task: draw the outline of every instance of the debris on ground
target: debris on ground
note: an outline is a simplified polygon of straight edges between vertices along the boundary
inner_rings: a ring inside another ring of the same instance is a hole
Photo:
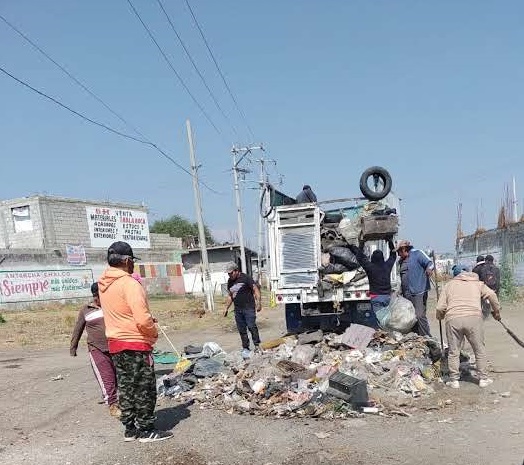
[[[55,381],[64,380],[64,378],[62,374],[58,374],[58,375],[51,378],[51,381]]]
[[[315,343],[318,333],[305,344],[298,344],[298,337],[290,336],[281,339],[270,349],[252,352],[249,358],[244,358],[240,352],[225,353],[219,346],[212,343],[205,343],[207,357],[201,353],[187,372],[182,375],[171,373],[160,378],[157,385],[159,394],[182,402],[195,401],[202,408],[217,408],[232,413],[247,413],[260,416],[291,417],[340,418],[357,417],[368,414],[412,416],[401,408],[417,399],[430,397],[435,391],[435,385],[441,381],[440,349],[434,340],[414,334],[388,333],[380,330],[373,333],[367,346],[363,347],[359,338],[359,349],[348,346],[350,340],[334,333],[323,334],[321,340]],[[443,406],[452,404],[449,400],[438,404]],[[465,361],[462,368],[467,369]]]

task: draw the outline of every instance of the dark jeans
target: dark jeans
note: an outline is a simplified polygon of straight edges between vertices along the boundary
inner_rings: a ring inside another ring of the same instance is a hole
[[[407,295],[406,298],[411,301],[414,307],[417,320],[414,330],[416,333],[422,336],[431,336],[431,333],[428,319],[426,314],[427,312],[427,303],[428,293],[427,291],[422,294],[412,295]]]
[[[242,347],[249,350],[250,344],[248,333],[248,328],[251,335],[252,339],[255,346],[258,346],[260,344],[260,340],[258,328],[256,324],[256,313],[255,309],[235,309],[235,320],[237,327],[239,333],[241,338],[242,343]]]
[[[391,296],[389,295],[378,295],[371,298],[372,316],[376,322],[376,326],[372,326],[379,330],[380,326],[378,320],[376,316],[377,312],[383,308],[389,306],[391,300]]]
[[[116,370],[119,398],[119,403],[121,411],[121,421],[128,430],[135,427],[143,431],[151,430],[154,426],[154,413],[156,401],[156,381],[152,352],[140,351],[126,350],[112,355],[113,360]]]

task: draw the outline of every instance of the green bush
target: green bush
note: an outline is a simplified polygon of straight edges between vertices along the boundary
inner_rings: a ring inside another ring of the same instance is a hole
[[[0,324],[6,323],[7,322],[3,315],[1,313],[0,315]]]
[[[501,274],[501,284],[500,295],[502,299],[509,301],[514,301],[517,296],[517,287],[513,275],[513,270],[511,266],[506,259],[501,264],[500,272]]]

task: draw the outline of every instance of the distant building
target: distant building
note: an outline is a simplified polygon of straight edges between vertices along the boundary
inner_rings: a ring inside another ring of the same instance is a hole
[[[227,263],[232,262],[237,263],[240,269],[241,260],[240,245],[232,245],[213,246],[207,247],[211,276],[211,280],[216,292],[223,292],[223,286],[227,281],[227,275],[224,270]],[[193,248],[187,250],[182,253],[182,261],[184,268],[184,278],[186,291],[190,293],[203,293],[203,280],[201,266],[201,256],[200,249]],[[257,254],[248,248],[245,247],[247,274],[253,275],[253,260],[256,260]]]
[[[130,243],[138,256],[142,259],[135,267],[140,274],[149,293],[185,293],[181,260],[182,240],[165,234],[153,234],[149,232],[148,215],[146,206],[116,202],[98,202],[43,195],[34,196],[0,201],[0,304],[30,301],[89,297],[89,287],[107,265],[106,257],[108,245],[119,240]]]

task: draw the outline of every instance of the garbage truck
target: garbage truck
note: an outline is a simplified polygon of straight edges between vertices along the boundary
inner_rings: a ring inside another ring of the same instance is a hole
[[[305,203],[299,203],[269,186],[266,198],[261,201],[261,214],[267,219],[268,233],[269,277],[272,294],[277,303],[285,306],[287,332],[292,333],[314,329],[344,330],[350,323],[368,324],[371,320],[371,306],[368,280],[366,275],[349,249],[349,244],[365,244],[365,252],[370,255],[373,250],[382,249],[385,259],[390,254],[386,239],[397,237],[399,221],[399,210],[398,199],[391,193],[392,181],[389,172],[381,167],[374,166],[364,171],[360,179],[360,188],[362,196]],[[395,266],[392,272],[392,286],[397,287],[399,280]]]

